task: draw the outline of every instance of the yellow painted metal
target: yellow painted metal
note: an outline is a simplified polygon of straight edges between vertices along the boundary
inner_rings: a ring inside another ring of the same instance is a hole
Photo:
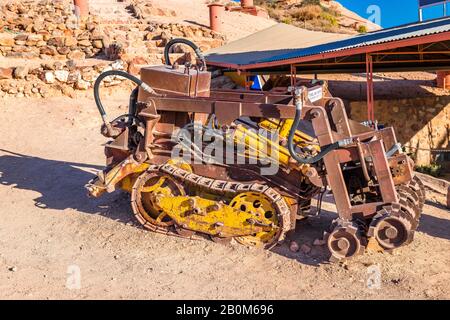
[[[186,171],[193,172],[192,168],[188,163],[181,161],[183,160],[177,159],[169,159],[167,162],[167,164],[176,166]]]
[[[273,141],[262,135],[259,135],[239,124],[236,128],[234,136],[234,140],[236,144],[245,144],[245,156],[251,159],[258,160],[265,160],[274,163],[278,163],[286,168],[294,169],[305,173],[310,166],[306,164],[300,164],[295,161],[291,161],[292,158],[287,148],[280,145],[277,141]]]
[[[169,199],[178,196],[184,196],[184,190],[180,187],[177,184],[170,176],[162,175],[157,175],[155,174],[148,179],[137,191],[140,195],[139,213],[145,220],[157,226],[161,225],[168,226],[173,224],[173,222],[165,211],[160,208],[156,203],[156,200],[161,197],[165,197]]]
[[[284,165],[288,165],[290,156],[288,150],[278,144],[273,142],[269,139],[261,135],[259,135],[241,125],[238,125],[235,130],[234,139],[236,144],[244,144],[246,148],[245,152],[247,157],[254,159],[260,159],[269,160],[273,162],[279,162]]]
[[[89,186],[91,196],[97,197],[101,196],[104,192],[113,192],[118,187],[127,191],[130,192],[135,178],[141,173],[147,170],[150,164],[144,163],[138,163],[130,156],[118,164],[110,170],[105,174],[101,174],[95,182]]]
[[[279,224],[277,211],[276,211],[268,197],[260,193],[247,192],[238,195],[230,202],[230,206],[250,214],[256,219],[260,221],[264,224],[274,226],[273,228],[264,230],[260,232],[245,236],[238,237],[234,238],[241,244],[255,246],[262,246],[273,241],[279,229],[277,224]]]
[[[233,237],[257,234],[264,232],[271,232],[274,228],[269,220],[262,217],[255,216],[254,213],[241,210],[219,202],[198,197],[198,196],[193,197],[181,196],[176,197],[156,196],[156,202],[157,206],[173,219],[177,224],[186,229],[207,234],[214,236],[225,237]]]
[[[148,169],[149,165],[148,163],[144,163],[135,167],[130,175],[125,176],[120,182],[120,188],[125,191],[131,193],[133,185],[140,174]],[[175,159],[172,159],[167,162],[167,164],[175,165],[187,171],[193,172],[192,171],[192,169],[190,165],[179,160]]]
[[[288,138],[293,122],[293,119],[288,119],[284,120],[278,119],[264,119],[258,124],[263,128],[268,130],[272,130],[279,131],[279,136],[282,138]],[[315,139],[312,137],[299,130],[297,130],[295,135],[294,142],[301,146],[302,144],[306,145],[305,142],[309,144],[314,142]]]

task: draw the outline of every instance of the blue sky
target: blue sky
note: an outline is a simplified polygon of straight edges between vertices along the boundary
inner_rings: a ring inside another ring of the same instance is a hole
[[[370,5],[376,5],[380,7],[381,11],[381,23],[382,27],[386,28],[413,22],[418,21],[418,0],[336,0],[349,9],[357,13],[364,18],[368,18],[371,14],[366,12]],[[439,6],[424,9],[424,19],[430,19],[440,17],[443,15],[443,5],[437,5]],[[447,12],[450,12],[450,1],[447,5]]]

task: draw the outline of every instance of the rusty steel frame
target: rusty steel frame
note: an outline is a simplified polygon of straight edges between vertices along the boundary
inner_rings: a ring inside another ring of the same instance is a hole
[[[326,155],[323,160],[326,168],[326,182],[333,192],[337,208],[340,216],[349,220],[356,216],[366,217],[375,215],[377,208],[385,203],[390,203],[398,201],[395,185],[385,153],[386,149],[397,143],[392,129],[377,131],[366,128],[357,133],[353,133],[351,127],[356,125],[347,118],[344,104],[339,98],[325,97],[316,105],[308,104],[304,106],[302,117],[311,121],[320,146],[324,146],[334,143],[340,139],[349,138],[359,142],[347,148],[333,151]],[[272,95],[266,92],[257,93],[246,91],[213,90],[209,97],[159,96],[149,97],[145,103],[145,108],[138,114],[146,119],[155,115],[159,111],[163,111],[202,114],[215,114],[217,120],[220,125],[231,125],[234,121],[243,116],[250,117],[285,119],[292,119],[295,115],[295,107],[292,103],[293,99],[292,95]],[[350,161],[365,161],[357,151],[361,148],[363,155],[372,157],[376,175],[379,179],[380,191],[383,202],[352,206],[349,194],[344,178],[341,165]],[[332,130],[327,110],[321,105],[332,105],[331,120],[337,131]],[[146,144],[153,144],[153,138],[145,137]],[[374,140],[368,143],[360,143],[368,140]]]
[[[366,54],[366,66],[367,88],[367,104],[368,120],[375,121],[374,106],[374,90],[373,63],[373,59],[372,55],[368,54]]]

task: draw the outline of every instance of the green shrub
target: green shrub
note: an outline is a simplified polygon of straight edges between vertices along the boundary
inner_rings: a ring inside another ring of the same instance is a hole
[[[293,22],[291,17],[283,17],[281,20],[282,23],[288,24],[292,24],[292,22]]]
[[[368,31],[366,26],[365,25],[361,25],[359,26],[357,31],[360,33],[367,33]]]
[[[430,164],[432,165],[428,165],[416,166],[415,170],[418,172],[430,175],[436,177],[440,177],[442,174],[442,166],[438,164]]]
[[[314,5],[321,6],[320,0],[303,0],[302,5],[303,6]]]
[[[326,12],[321,12],[323,13],[319,16],[324,20],[325,20],[329,22],[331,26],[338,26],[338,19],[334,16]]]

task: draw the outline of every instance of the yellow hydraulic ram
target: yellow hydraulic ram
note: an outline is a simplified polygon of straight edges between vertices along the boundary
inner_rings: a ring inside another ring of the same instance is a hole
[[[302,172],[308,169],[310,165],[297,164],[299,163],[291,161],[291,155],[287,149],[279,144],[278,141],[274,141],[262,135],[260,135],[248,129],[241,125],[237,125],[234,135],[234,140],[237,145],[245,146],[245,155],[254,160],[262,160],[269,161],[273,163],[277,162],[281,165],[287,168],[292,168]],[[299,143],[301,144],[303,133],[298,131]],[[309,137],[312,142],[313,140],[310,136],[305,135],[305,137]]]

